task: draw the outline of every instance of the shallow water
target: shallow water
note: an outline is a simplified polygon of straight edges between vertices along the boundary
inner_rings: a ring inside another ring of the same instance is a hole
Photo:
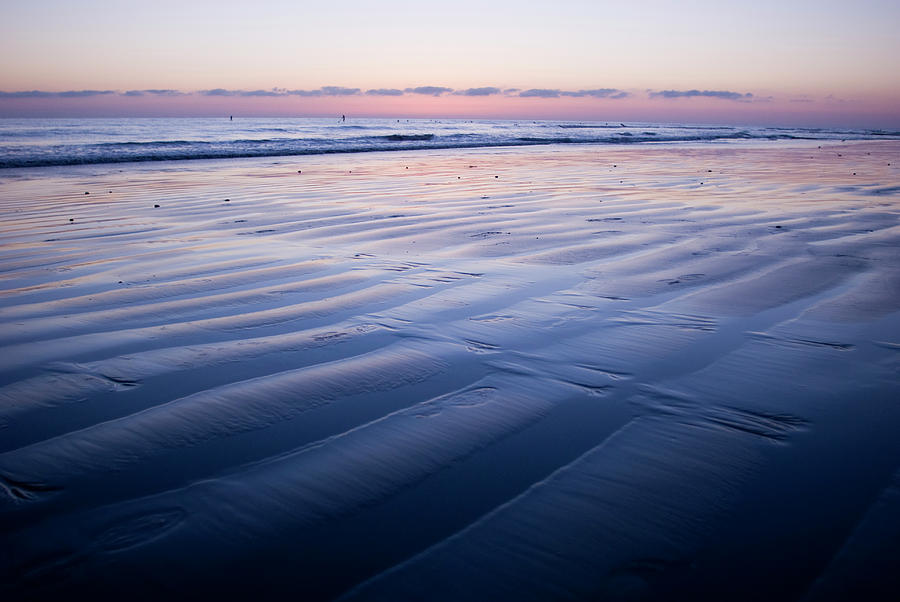
[[[888,141],[835,145],[777,142],[748,145],[554,146],[5,170],[0,176],[0,346],[0,591],[13,598],[45,599],[66,592],[113,599],[126,587],[136,599],[219,594],[364,599],[840,599],[859,591],[874,599],[895,587],[891,559],[897,559],[900,390],[900,145]]]

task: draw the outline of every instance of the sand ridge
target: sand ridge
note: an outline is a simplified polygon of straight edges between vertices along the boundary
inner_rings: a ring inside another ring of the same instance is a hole
[[[104,598],[138,578],[148,600],[179,590],[271,594],[289,586],[308,599],[518,599],[641,599],[672,591],[694,596],[830,599],[858,574],[895,524],[900,445],[892,435],[900,389],[900,142],[813,145],[802,142],[513,148],[10,170],[0,173],[0,484],[0,576],[13,596],[52,596],[69,587]],[[787,574],[777,559],[800,554],[807,558]],[[761,571],[772,581],[739,588]],[[808,470],[812,460],[830,463],[827,471]]]

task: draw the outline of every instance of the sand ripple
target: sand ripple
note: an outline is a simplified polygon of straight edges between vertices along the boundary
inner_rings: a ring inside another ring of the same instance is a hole
[[[0,182],[0,593],[38,599],[80,594],[106,599],[141,582],[136,599],[163,599],[174,592],[271,597],[287,590],[304,599],[658,599],[674,593],[685,598],[838,599],[859,579],[883,579],[895,555],[900,376],[900,221],[896,142],[821,147],[793,144],[494,149],[195,163],[177,170],[159,166],[40,169]]]

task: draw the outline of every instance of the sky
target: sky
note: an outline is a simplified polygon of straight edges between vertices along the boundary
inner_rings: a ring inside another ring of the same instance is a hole
[[[757,0],[753,2],[665,0],[524,2],[508,0],[385,0],[291,1],[159,0],[152,2],[104,0],[3,0],[0,11],[0,116],[251,115],[318,116],[344,114],[359,116],[588,119],[900,127],[900,3],[895,0]]]

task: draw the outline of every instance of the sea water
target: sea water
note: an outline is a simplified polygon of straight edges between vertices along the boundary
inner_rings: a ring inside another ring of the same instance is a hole
[[[0,119],[0,168],[130,162],[301,155],[354,152],[556,144],[631,144],[697,142],[729,142],[753,140],[845,140],[900,139],[900,131],[644,123],[551,121],[393,119],[288,118],[142,118]]]

